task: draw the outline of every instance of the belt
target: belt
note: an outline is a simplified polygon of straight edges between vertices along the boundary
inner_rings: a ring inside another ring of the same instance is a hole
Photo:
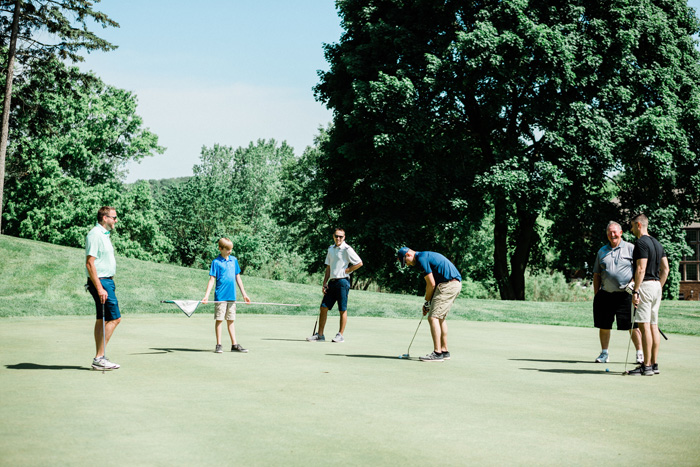
[[[111,277],[98,277],[98,279],[111,279],[109,280],[113,279],[114,276],[109,276]]]
[[[343,277],[345,278],[334,278],[329,280],[329,282],[332,282],[340,280],[345,280],[349,278],[347,277]]]

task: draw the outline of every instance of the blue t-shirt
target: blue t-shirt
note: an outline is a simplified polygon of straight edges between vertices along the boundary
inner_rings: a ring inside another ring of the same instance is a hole
[[[439,253],[428,251],[421,252],[416,252],[415,257],[418,264],[423,270],[426,275],[433,273],[436,285],[444,282],[448,282],[454,279],[461,281],[462,277],[452,262]]]
[[[209,275],[215,277],[216,281],[215,294],[215,301],[236,301],[236,277],[241,271],[236,257],[230,256],[225,260],[220,254],[211,264]]]

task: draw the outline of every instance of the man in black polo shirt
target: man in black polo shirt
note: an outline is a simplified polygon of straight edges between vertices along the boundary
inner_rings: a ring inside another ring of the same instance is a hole
[[[642,335],[642,344],[644,356],[644,363],[635,369],[628,372],[629,375],[653,375],[659,373],[657,360],[660,343],[660,333],[658,327],[658,315],[662,294],[662,290],[669,273],[669,266],[666,254],[661,244],[648,234],[648,218],[643,214],[639,214],[631,220],[631,231],[637,238],[633,255],[635,267],[634,280],[633,302],[637,309],[636,320]]]

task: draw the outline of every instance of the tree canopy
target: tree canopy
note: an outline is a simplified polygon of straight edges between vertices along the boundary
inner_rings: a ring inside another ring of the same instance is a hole
[[[338,2],[344,33],[339,42],[325,46],[330,71],[321,72],[315,95],[335,113],[319,168],[321,177],[329,181],[323,206],[338,211],[340,220],[359,235],[361,247],[375,259],[364,269],[389,285],[399,273],[392,261],[396,247],[405,244],[417,250],[436,249],[464,268],[473,235],[487,216],[493,215],[493,275],[503,299],[524,299],[526,267],[552,243],[562,248],[558,267],[569,269],[584,268],[601,243],[603,227],[611,217],[622,221],[641,208],[660,225],[672,218],[679,234],[681,225],[699,214],[700,59],[693,36],[700,28],[698,20],[684,0],[555,1],[489,0],[474,2],[415,0],[347,0]],[[545,231],[541,219],[553,222],[551,230]],[[677,241],[673,232],[664,240]]]
[[[126,163],[163,151],[155,134],[144,128],[142,120],[136,113],[137,99],[133,93],[107,85],[98,78],[81,72],[75,67],[69,67],[56,58],[34,59],[30,69],[16,78],[12,124],[13,137],[8,152],[6,181],[5,220],[4,233],[70,246],[82,246],[87,226],[94,224],[96,210],[102,205],[119,205],[122,221],[115,237],[115,244],[124,244],[123,253],[144,259],[165,260],[169,255],[170,246],[157,225],[158,218],[150,188],[137,187],[125,188],[122,183]],[[138,208],[145,221],[139,224],[128,219],[138,214],[122,212],[129,206]]]
[[[93,5],[101,0],[0,0],[0,53],[5,81],[0,134],[0,232],[3,222],[5,170],[10,121],[13,82],[15,78],[15,60],[20,66],[20,74],[29,72],[34,64],[42,64],[53,58],[64,60],[83,61],[80,51],[102,50],[106,51],[113,50],[116,46],[99,37],[89,30],[87,26],[89,22],[102,27],[118,27],[119,25],[105,14],[93,9]]]

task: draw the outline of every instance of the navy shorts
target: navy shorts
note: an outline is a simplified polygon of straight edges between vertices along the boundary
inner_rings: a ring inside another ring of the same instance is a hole
[[[115,293],[116,286],[112,278],[100,278],[101,285],[108,292],[108,297],[104,304],[105,316],[105,321],[112,321],[120,318],[121,316],[117,299]],[[102,320],[102,304],[96,289],[89,278],[86,287],[92,296],[94,300],[96,308],[96,320]]]
[[[350,283],[349,279],[336,279],[328,282],[328,285],[326,293],[323,298],[321,306],[328,309],[332,309],[336,302],[338,303],[338,308],[340,312],[347,311],[347,304],[350,287]]]
[[[627,330],[631,329],[631,320],[632,314],[631,307],[632,299],[631,295],[626,292],[607,292],[601,289],[595,294],[593,306],[594,318],[594,327],[601,329],[612,329],[613,322],[617,320],[617,330]]]

